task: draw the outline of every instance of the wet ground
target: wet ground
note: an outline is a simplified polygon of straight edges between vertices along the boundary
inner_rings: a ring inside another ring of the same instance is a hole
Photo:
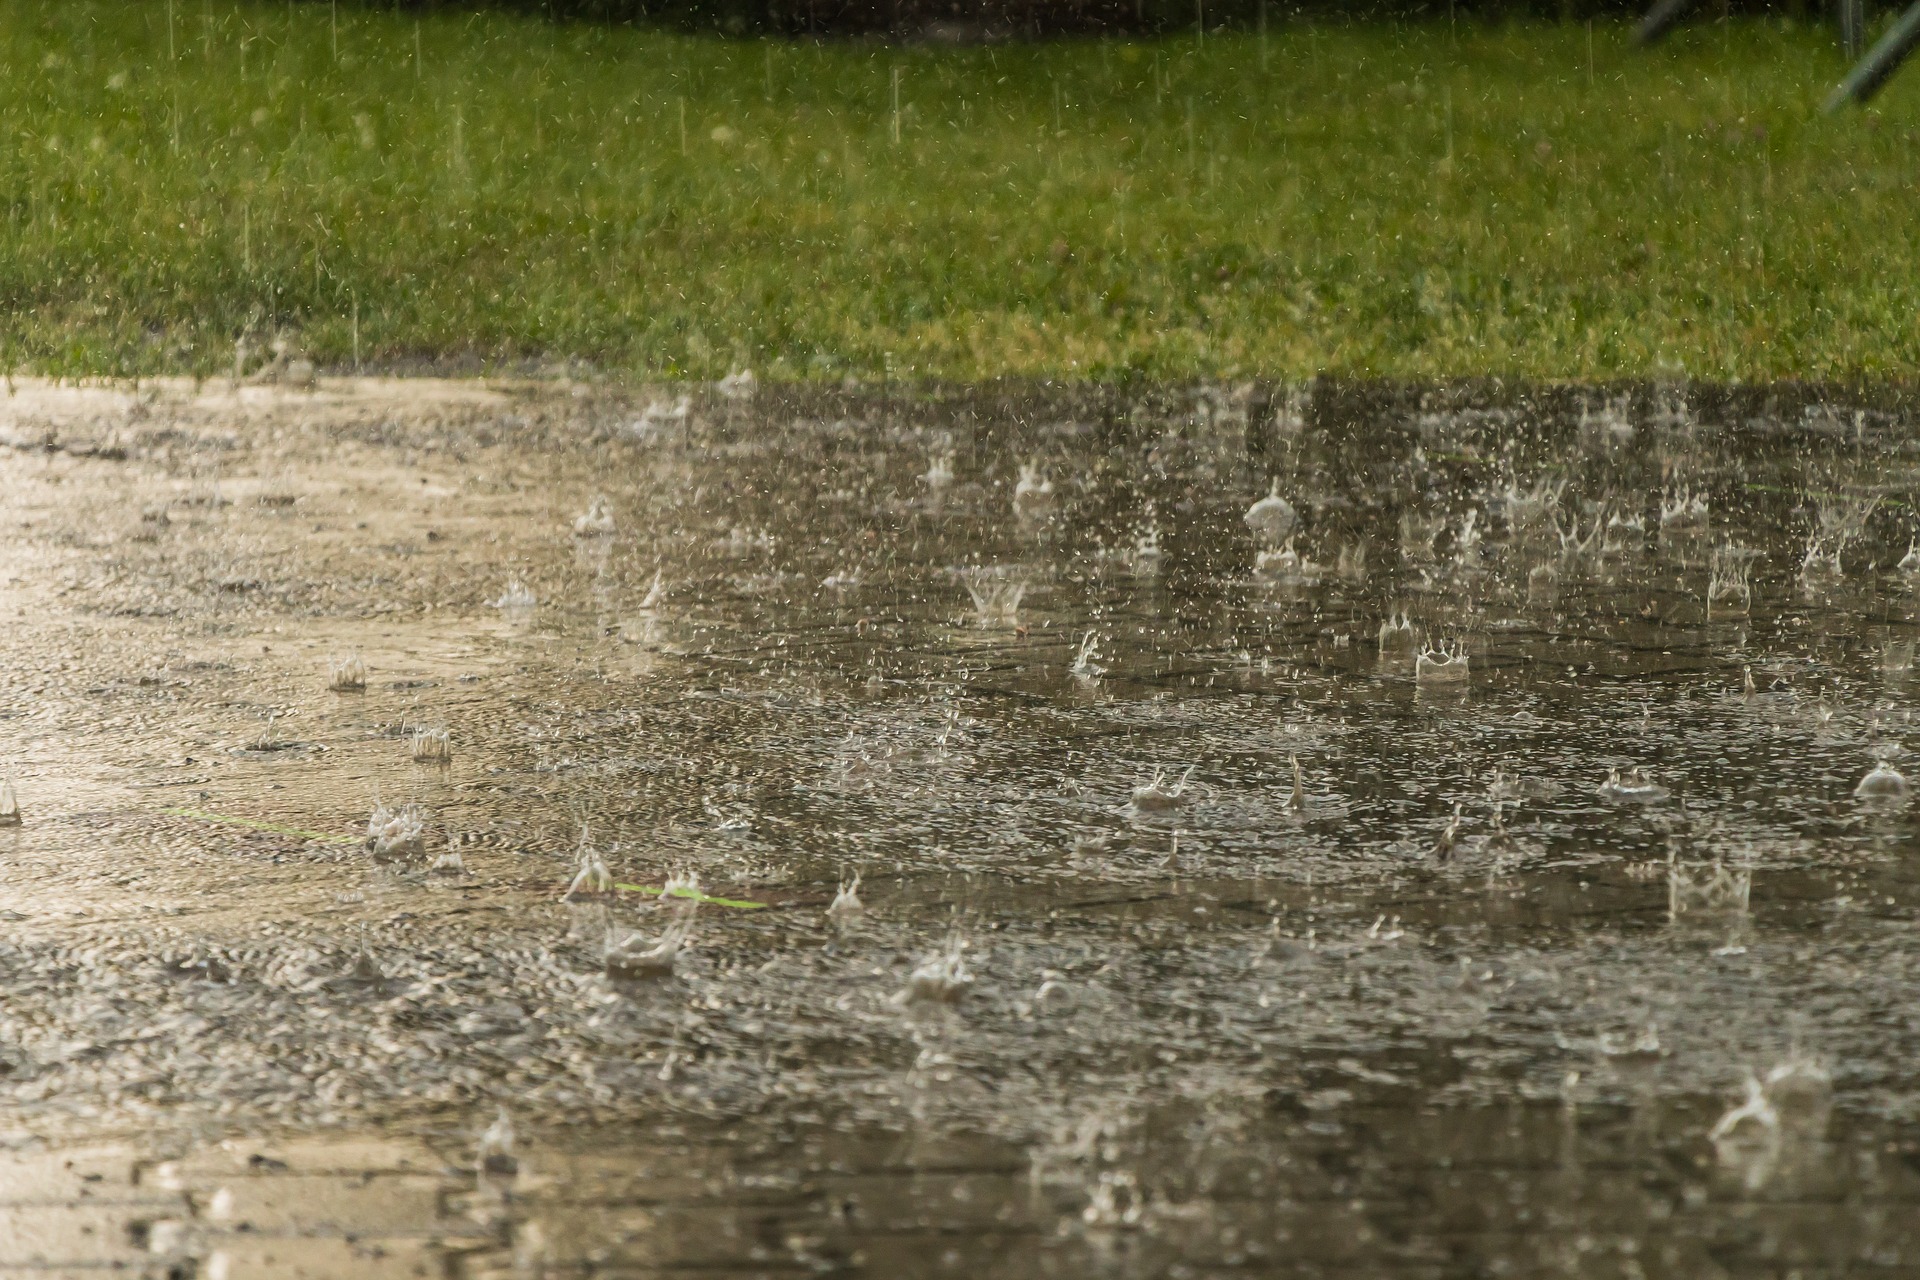
[[[674,391],[323,380],[318,389],[18,386],[0,402],[0,756],[21,816],[0,838],[0,1273],[379,1276],[770,1275],[1833,1276],[1920,1275],[1920,878],[1902,774],[1917,692],[1920,443],[1899,400],[1780,389],[1186,388],[1097,395],[1030,386],[945,393]]]

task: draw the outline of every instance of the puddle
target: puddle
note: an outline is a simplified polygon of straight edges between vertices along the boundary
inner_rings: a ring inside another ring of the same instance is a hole
[[[642,392],[363,381],[301,393],[164,383],[133,390],[24,384],[1,404],[1,759],[21,820],[0,830],[0,1267],[187,1275],[947,1274],[1172,1275],[1225,1271],[1767,1275],[1920,1266],[1913,777],[1920,467],[1904,402],[1788,389],[1267,389],[694,395],[684,415]],[[478,1142],[504,1105],[515,1142],[482,1170]],[[580,885],[582,832],[608,874]],[[631,957],[685,932],[665,962]]]

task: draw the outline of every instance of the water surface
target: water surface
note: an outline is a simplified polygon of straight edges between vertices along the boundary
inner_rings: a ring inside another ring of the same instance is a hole
[[[1920,480],[1905,403],[1786,390],[1299,387],[693,393],[340,382],[303,395],[262,388],[57,389],[28,383],[0,406],[4,459],[0,750],[24,819],[1,832],[0,1267],[113,1265],[173,1274],[736,1275],[1896,1275],[1920,1266],[1914,837],[1905,798],[1854,795],[1875,763],[1908,769],[1917,575],[1904,571]],[[693,930],[669,977],[624,981],[605,972],[608,931],[655,940],[677,922]],[[631,890],[564,902],[584,835],[619,885],[692,877],[723,906]],[[420,852],[381,861],[362,845],[373,806],[421,806]],[[1291,543],[1264,547],[1243,517],[1270,490],[1294,510]],[[1711,1138],[1752,1075],[1774,1078],[1762,1118]],[[477,1142],[504,1105],[517,1139],[486,1174]],[[329,690],[329,659],[360,656],[365,689]],[[420,730],[446,731],[450,763],[411,759]],[[1420,666],[1425,647],[1465,655],[1464,680]],[[827,915],[855,875],[863,912]]]

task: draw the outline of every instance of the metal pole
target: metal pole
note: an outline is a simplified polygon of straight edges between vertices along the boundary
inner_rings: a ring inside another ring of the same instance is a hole
[[[1693,0],[1658,0],[1640,23],[1636,33],[1637,42],[1643,45],[1649,45],[1658,41],[1673,27],[1692,5]]]
[[[1850,100],[1861,103],[1868,101],[1892,75],[1920,41],[1920,0],[1913,4],[1873,47],[1826,100],[1823,109],[1830,114]]]
[[[1858,58],[1864,45],[1865,21],[1864,0],[1839,0],[1841,40],[1845,56],[1850,60]]]

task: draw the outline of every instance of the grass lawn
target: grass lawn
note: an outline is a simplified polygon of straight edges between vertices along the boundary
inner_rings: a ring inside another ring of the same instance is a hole
[[[1684,372],[1705,378],[1900,376],[1920,355],[1920,67],[1897,79],[1872,111],[1822,118],[1816,106],[1845,69],[1829,31],[1769,22],[1704,23],[1647,52],[1615,26],[1274,26],[1270,34],[962,49],[743,42],[489,16],[411,16],[323,4],[0,0],[0,361],[69,375],[226,369],[237,335],[288,329],[323,363],[476,354],[488,360],[578,356],[628,374],[712,376],[744,364],[771,378],[1305,374],[1603,376]]]

